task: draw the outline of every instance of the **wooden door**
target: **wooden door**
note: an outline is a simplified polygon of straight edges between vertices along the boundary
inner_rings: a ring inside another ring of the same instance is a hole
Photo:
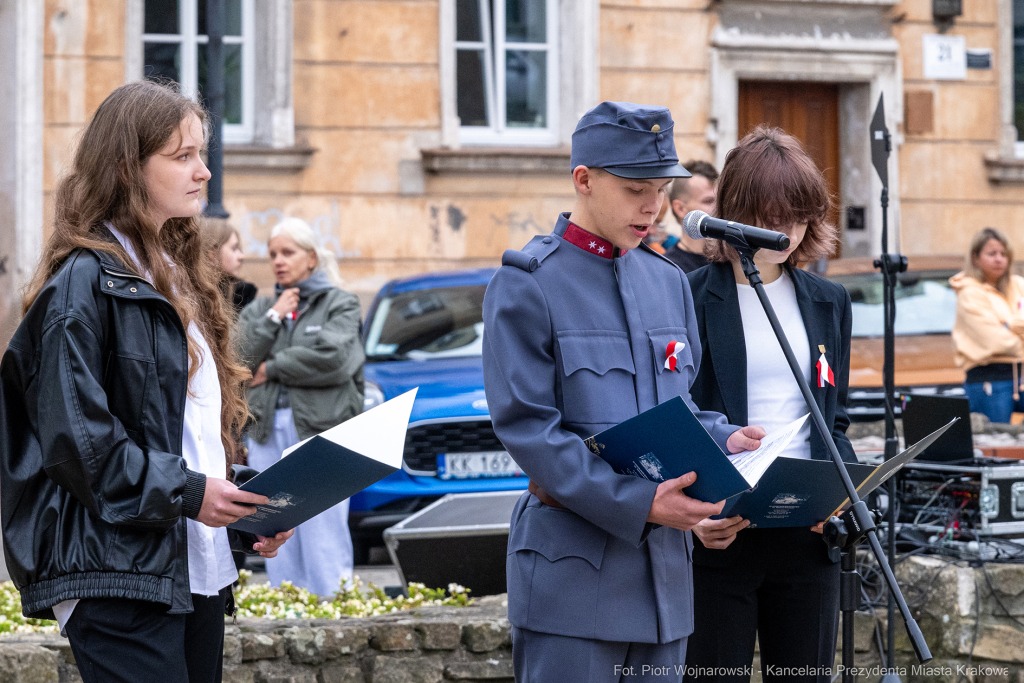
[[[822,171],[834,200],[834,207],[828,220],[839,226],[839,143],[838,86],[834,84],[806,82],[770,81],[740,81],[739,88],[738,134],[740,139],[761,123],[778,127],[800,140],[807,152]],[[834,257],[840,256],[838,248]]]

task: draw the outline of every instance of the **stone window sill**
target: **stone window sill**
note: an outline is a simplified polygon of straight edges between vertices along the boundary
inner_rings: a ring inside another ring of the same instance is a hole
[[[225,145],[223,156],[223,162],[225,171],[239,173],[296,173],[305,169],[310,165],[312,156],[318,150],[308,147],[292,147],[278,148],[250,145]]]
[[[544,148],[484,147],[463,147],[458,150],[443,148],[421,150],[423,170],[430,173],[474,174],[478,173],[501,174],[520,174],[567,175],[570,170],[570,149],[566,147]]]
[[[985,155],[984,162],[989,182],[1000,185],[1024,184],[1024,158],[1003,155],[997,152],[990,152]]]

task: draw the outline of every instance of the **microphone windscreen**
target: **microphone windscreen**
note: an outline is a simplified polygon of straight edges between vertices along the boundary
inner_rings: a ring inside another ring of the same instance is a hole
[[[699,210],[692,210],[684,216],[683,228],[687,235],[692,239],[700,240],[705,238],[700,231],[700,222],[709,215],[707,213]]]

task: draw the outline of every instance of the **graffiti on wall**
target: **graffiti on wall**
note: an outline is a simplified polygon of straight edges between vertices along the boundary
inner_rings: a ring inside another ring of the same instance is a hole
[[[236,224],[246,254],[265,258],[268,253],[267,243],[272,227],[288,216],[282,209],[274,208],[262,211],[252,211],[242,214]],[[361,257],[361,250],[344,250],[338,237],[340,226],[340,214],[337,201],[332,201],[329,211],[307,220],[320,246],[331,250],[338,259]]]

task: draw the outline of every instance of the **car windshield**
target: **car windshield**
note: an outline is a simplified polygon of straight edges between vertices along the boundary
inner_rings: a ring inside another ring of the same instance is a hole
[[[366,353],[369,360],[425,360],[450,357],[481,356],[482,352],[483,323],[482,306],[486,285],[475,285],[444,288],[423,289],[394,294],[383,298],[377,307],[368,327]]]
[[[900,273],[895,291],[896,307],[895,335],[949,334],[954,326],[956,311],[956,294],[949,285],[948,279],[956,272],[943,270]],[[881,274],[875,273],[829,277],[829,279],[843,285],[850,293],[853,312],[852,337],[883,336],[883,294]]]

